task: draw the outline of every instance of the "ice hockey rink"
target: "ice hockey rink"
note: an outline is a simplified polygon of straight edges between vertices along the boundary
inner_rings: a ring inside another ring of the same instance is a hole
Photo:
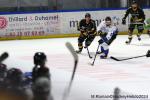
[[[94,67],[89,64],[92,63],[93,59],[89,59],[85,48],[82,53],[83,54],[79,54],[79,61],[75,77],[72,86],[69,96],[67,100],[113,100],[113,98],[100,98],[101,95],[114,95],[114,88],[119,87],[121,92],[120,91],[120,95],[126,96],[127,95],[148,95],[149,98],[121,98],[118,100],[150,100],[150,59],[145,57],[124,61],[117,62],[113,60],[108,57],[108,59],[100,59],[99,55],[97,56]],[[57,39],[48,39],[26,40],[0,41],[0,53],[7,52],[9,53],[9,58],[4,62],[9,68],[14,67],[20,68],[25,72],[30,72],[33,67],[33,56],[35,52],[45,52],[48,58],[47,65],[50,69],[52,82],[52,94],[55,100],[62,100],[63,94],[69,83],[71,76],[73,68],[74,63],[73,58],[71,54],[64,44],[69,41],[74,47],[76,49],[78,49],[77,44],[77,38],[59,38]],[[126,45],[125,42],[128,36],[124,35],[119,35],[115,41],[114,41],[110,47],[110,52],[109,56],[114,56],[120,58],[136,56],[140,55],[144,55],[150,48],[150,37],[147,35],[142,35],[142,41],[139,42],[135,35],[131,44],[132,45]],[[94,41],[89,48],[91,55],[94,56],[97,48],[98,44],[99,37],[96,37]],[[94,98],[93,99],[92,95],[100,95]],[[117,100],[119,99],[114,99]]]

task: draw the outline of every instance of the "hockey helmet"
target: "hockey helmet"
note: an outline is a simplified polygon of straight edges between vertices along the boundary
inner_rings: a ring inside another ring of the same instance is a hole
[[[39,65],[43,64],[46,60],[47,59],[46,55],[42,52],[37,52],[36,54],[35,52],[34,59],[34,63],[35,65]]]
[[[86,13],[85,15],[85,19],[87,17],[91,18],[91,14],[90,13]]]
[[[8,70],[7,73],[7,77],[6,77],[8,81],[9,79],[10,85],[11,83],[16,85],[20,83],[21,82],[22,82],[23,73],[20,69],[16,68],[12,68]]]
[[[134,0],[132,2],[132,4],[136,4],[138,3]]]
[[[111,17],[107,16],[105,19],[106,24],[107,26],[111,25],[111,20],[112,22]]]
[[[136,11],[138,7],[138,3],[135,1],[133,1],[131,6],[134,12],[135,11]]]

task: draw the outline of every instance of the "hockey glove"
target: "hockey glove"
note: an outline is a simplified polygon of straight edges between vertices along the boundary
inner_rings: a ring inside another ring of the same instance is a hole
[[[102,44],[104,42],[101,38],[98,42],[100,43],[98,44]]]
[[[125,25],[126,25],[126,19],[124,17],[122,20],[122,24]]]
[[[97,35],[101,35],[102,33],[101,29],[100,31],[97,32]]]
[[[107,33],[100,31],[99,30],[98,35],[103,38],[104,37],[106,37]]]

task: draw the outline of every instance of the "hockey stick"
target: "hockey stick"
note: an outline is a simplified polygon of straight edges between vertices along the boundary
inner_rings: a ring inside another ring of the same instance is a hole
[[[67,41],[66,46],[73,56],[74,60],[74,66],[73,71],[70,82],[69,81],[69,86],[68,87],[64,93],[63,100],[66,100],[68,95],[69,95],[69,94],[72,84],[75,74],[78,62],[78,56],[75,51],[72,45],[70,45],[72,44],[68,42]]]
[[[128,25],[133,24],[140,25],[138,24],[142,25],[140,24],[144,25],[144,23],[140,23],[136,22],[138,23],[128,23]]]
[[[110,58],[116,61],[123,61],[132,59],[136,58],[145,57],[147,55],[142,55],[142,56],[130,57],[131,58],[119,59],[118,58],[111,56]]]
[[[87,48],[87,52],[90,59],[94,58],[90,55],[90,53],[88,47],[85,48]]]
[[[146,55],[137,56],[135,57],[131,57],[123,59],[119,59],[115,57],[111,56],[110,58],[116,61],[123,61],[132,59],[137,58],[143,57],[147,56],[145,57],[150,57],[150,51],[149,49]]]
[[[94,58],[90,55],[90,53],[88,47],[88,46],[83,47],[87,49],[87,52],[90,59]],[[88,36],[86,37],[90,37],[89,33],[87,31]]]
[[[100,45],[100,43],[97,48],[95,56],[93,61],[91,65],[93,66],[95,62],[96,58],[96,57],[98,53],[97,53]]]
[[[8,58],[9,54],[6,52],[5,52],[1,54],[0,59],[0,63],[1,63],[6,59]]]

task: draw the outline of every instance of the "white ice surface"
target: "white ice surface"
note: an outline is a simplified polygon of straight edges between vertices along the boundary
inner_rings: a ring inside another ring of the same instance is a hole
[[[114,88],[118,86],[121,90],[121,95],[133,94],[142,95],[149,95],[150,99],[150,58],[146,58],[146,57],[119,62],[117,62],[109,58],[102,60],[98,55],[94,66],[89,65],[92,63],[93,59],[89,59],[87,53],[86,48],[79,56],[79,61],[76,74],[73,83],[70,94],[69,95],[68,100],[113,100],[109,98],[91,98],[91,95],[109,95],[113,94]],[[31,71],[33,66],[33,57],[34,53],[38,51],[45,52],[48,58],[47,65],[50,69],[52,81],[52,93],[55,100],[61,100],[65,89],[67,87],[70,80],[73,68],[73,60],[72,56],[65,46],[65,42],[71,42],[77,50],[77,38],[60,38],[58,39],[48,39],[28,40],[0,41],[0,53],[7,51],[10,55],[8,59],[4,63],[8,65],[9,68],[13,67],[17,67],[21,69],[25,72],[27,71]],[[118,36],[116,40],[112,44],[110,47],[110,52],[109,56],[114,56],[119,58],[124,57],[130,57],[134,56],[143,55],[150,49],[150,38],[146,35],[142,35],[142,41],[139,42],[135,36],[130,46],[125,44],[127,36]],[[89,48],[91,55],[94,56],[98,44],[97,42],[100,37],[96,37],[96,38],[92,44]],[[146,100],[148,99],[130,99],[125,100]],[[119,99],[124,100],[126,99]]]

